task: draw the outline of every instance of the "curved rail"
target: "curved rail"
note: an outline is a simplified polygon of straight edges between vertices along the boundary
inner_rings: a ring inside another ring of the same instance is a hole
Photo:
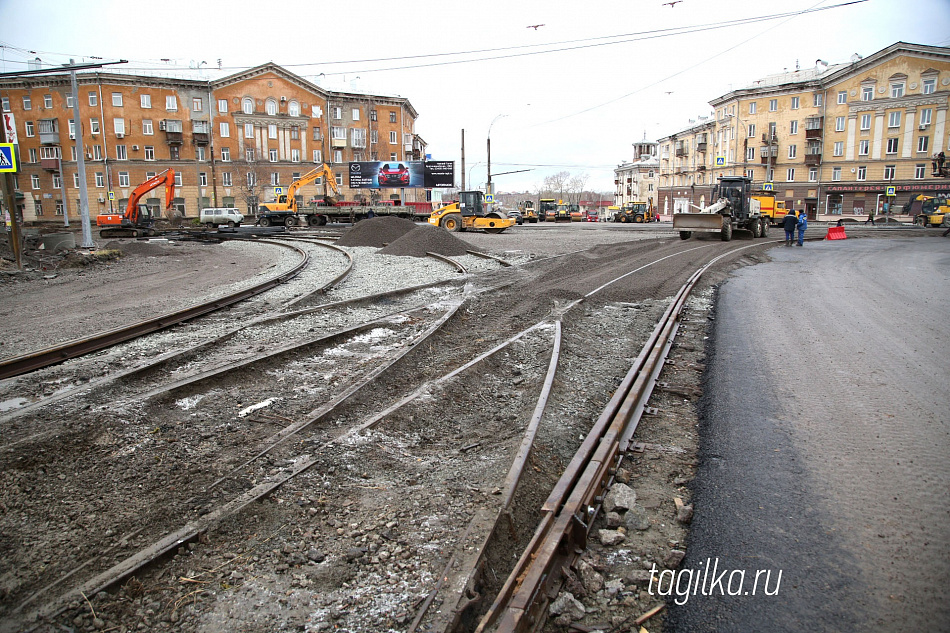
[[[353,269],[354,265],[354,260],[352,255],[343,249],[332,244],[327,244],[312,240],[300,240],[310,244],[316,244],[328,248],[345,256],[348,260],[348,264],[345,270],[340,274],[324,285],[312,291],[285,303],[283,307],[286,308],[297,304],[317,294],[323,294],[340,283],[349,276]],[[287,238],[290,239],[302,239],[300,238]]]
[[[8,378],[53,365],[133,339],[221,309],[268,290],[296,276],[305,268],[309,260],[309,254],[295,246],[267,240],[261,240],[254,243],[266,243],[296,250],[301,256],[301,261],[292,269],[251,287],[214,300],[162,315],[124,327],[98,333],[92,336],[67,342],[61,345],[0,361],[0,379]]]

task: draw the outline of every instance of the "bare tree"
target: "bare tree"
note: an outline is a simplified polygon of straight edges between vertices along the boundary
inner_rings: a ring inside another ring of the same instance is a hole
[[[565,191],[567,188],[570,177],[570,172],[562,171],[555,174],[550,175],[544,178],[543,187],[544,185],[545,190],[555,194],[557,199],[563,199]]]
[[[571,204],[579,204],[581,200],[584,189],[590,176],[586,173],[581,173],[575,176],[571,176],[566,183],[566,187],[568,191],[568,202]]]
[[[250,213],[256,213],[258,204],[263,201],[264,192],[270,185],[270,175],[267,165],[263,163],[254,161],[244,162],[245,172],[238,177],[237,188]]]

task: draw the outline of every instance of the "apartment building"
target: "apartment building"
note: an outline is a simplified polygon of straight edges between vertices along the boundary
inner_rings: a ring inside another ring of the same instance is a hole
[[[160,172],[174,168],[176,185],[175,209],[185,218],[196,218],[200,208],[211,206],[237,207],[247,214],[255,214],[259,203],[274,199],[274,187],[287,185],[323,162],[330,163],[345,201],[365,202],[381,199],[425,200],[425,191],[348,189],[346,176],[347,162],[367,160],[398,161],[423,160],[426,144],[414,130],[418,114],[406,98],[329,91],[270,62],[214,81],[179,79],[115,73],[77,73],[80,120],[74,122],[71,86],[68,74],[0,79],[0,96],[3,111],[14,115],[21,168],[16,176],[17,204],[24,221],[61,221],[64,214],[79,218],[79,187],[86,187],[91,216],[124,209],[135,187]],[[299,202],[322,198],[325,183],[318,181],[299,190]],[[164,204],[164,191],[153,190],[144,201],[157,212]],[[85,166],[86,182],[80,182],[76,141],[78,133]]]
[[[622,163],[615,169],[615,185],[614,204],[621,207],[625,202],[641,201],[649,201],[656,208],[657,198],[659,166],[657,155],[657,143],[644,140],[633,144],[634,150],[634,160]]]
[[[861,221],[872,208],[895,213],[915,194],[950,193],[950,180],[933,176],[932,158],[948,148],[947,110],[950,105],[950,48],[919,45],[898,42],[868,57],[853,56],[850,62],[832,65],[819,60],[813,68],[797,69],[766,77],[710,101],[715,114],[707,125],[691,127],[660,140],[660,208],[674,210],[709,201],[710,187],[720,175],[749,175],[758,186],[771,189],[789,208],[804,209],[812,219],[835,220],[847,216]],[[712,147],[694,162],[681,160],[676,147],[696,147],[702,133],[707,133]]]

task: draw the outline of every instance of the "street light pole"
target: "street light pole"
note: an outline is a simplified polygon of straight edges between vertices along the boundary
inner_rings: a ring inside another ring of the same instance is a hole
[[[491,180],[490,139],[491,128],[498,119],[507,116],[506,114],[498,114],[492,121],[488,129],[487,140],[487,190],[489,194],[493,193],[492,188]]]

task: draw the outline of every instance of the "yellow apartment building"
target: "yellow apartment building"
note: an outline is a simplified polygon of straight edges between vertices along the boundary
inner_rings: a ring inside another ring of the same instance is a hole
[[[868,57],[853,56],[847,63],[831,64],[818,60],[813,68],[787,70],[711,100],[714,113],[711,122],[693,126],[660,140],[660,213],[710,202],[711,185],[721,175],[747,175],[761,188],[769,188],[792,209],[805,209],[811,219],[830,221],[845,218],[864,220],[871,209],[899,215],[906,202],[918,194],[950,193],[950,180],[934,175],[932,161],[948,146],[947,112],[950,101],[950,48],[898,42]],[[701,135],[706,134],[709,151],[699,152]]]
[[[186,218],[196,218],[200,208],[212,206],[236,207],[253,216],[259,203],[274,199],[274,186],[285,186],[322,163],[331,165],[344,201],[361,202],[401,199],[405,202],[425,201],[425,190],[348,189],[346,174],[348,161],[404,161],[425,159],[425,143],[414,130],[418,114],[407,98],[329,91],[271,62],[212,81],[98,72],[77,72],[80,118],[78,125],[73,119],[72,92],[68,73],[0,79],[0,97],[3,113],[13,115],[20,166],[15,180],[17,205],[24,222],[63,221],[64,209],[71,218],[79,218],[79,187],[86,187],[91,216],[124,209],[135,186],[172,167],[176,173],[175,209]],[[297,192],[302,203],[322,197],[324,184],[318,180]],[[160,212],[165,192],[157,189],[146,195],[145,202]],[[78,133],[85,166],[86,182],[80,182],[76,141]]]

